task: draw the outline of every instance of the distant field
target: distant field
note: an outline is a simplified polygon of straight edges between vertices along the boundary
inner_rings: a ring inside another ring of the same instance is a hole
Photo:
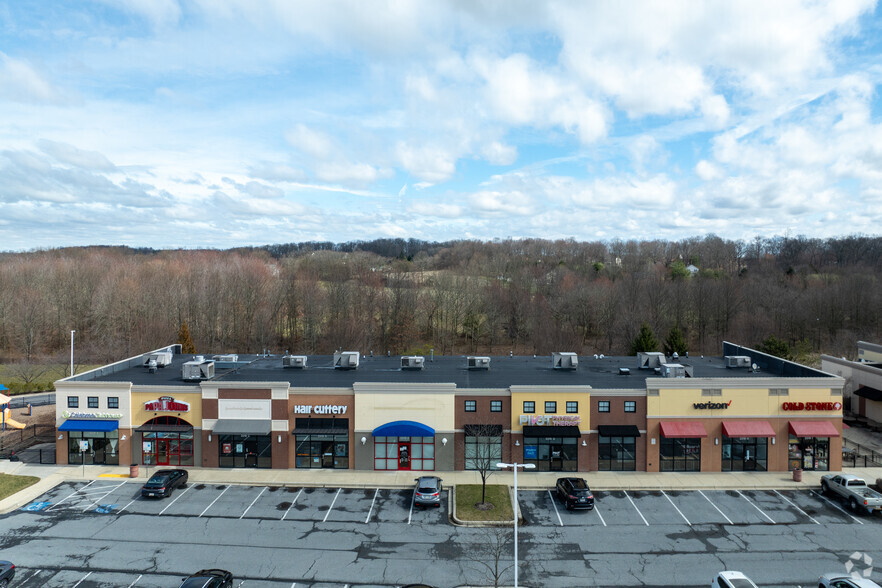
[[[6,395],[13,395],[32,392],[54,391],[54,382],[68,375],[69,364],[1,364],[0,369],[0,383],[9,389]],[[78,374],[99,366],[88,365],[75,367]]]

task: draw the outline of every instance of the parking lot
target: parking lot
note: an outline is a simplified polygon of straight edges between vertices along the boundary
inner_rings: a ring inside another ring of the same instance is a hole
[[[477,584],[468,556],[484,547],[484,530],[451,525],[446,490],[440,508],[414,508],[412,489],[363,489],[190,484],[161,500],[141,498],[139,482],[112,478],[59,485],[25,507],[0,519],[3,558],[17,561],[16,586],[176,588],[183,576],[198,569],[216,567],[232,570],[236,578],[235,586],[262,588],[297,587],[389,587],[419,581],[442,587]],[[534,586],[590,585],[595,586],[702,586],[724,566],[750,570],[762,586],[810,585],[820,573],[843,568],[843,555],[860,550],[882,558],[875,550],[882,517],[855,515],[834,500],[808,490],[642,491],[595,492],[594,511],[566,511],[551,491],[521,490],[518,497],[525,521],[520,534],[522,583]]]

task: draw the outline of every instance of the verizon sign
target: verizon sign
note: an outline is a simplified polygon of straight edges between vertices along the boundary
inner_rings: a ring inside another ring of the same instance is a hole
[[[164,396],[152,401],[145,402],[144,406],[146,411],[157,412],[190,412],[190,404],[185,402],[177,401],[172,397],[168,396]]]

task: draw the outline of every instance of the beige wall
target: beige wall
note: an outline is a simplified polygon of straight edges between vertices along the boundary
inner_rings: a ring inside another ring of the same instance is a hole
[[[133,391],[131,397],[131,419],[135,429],[154,418],[164,416],[181,418],[196,428],[200,428],[202,423],[202,397],[200,388],[187,387],[175,390],[168,388],[143,391]],[[177,401],[190,404],[188,412],[149,411],[145,410],[145,403],[157,400],[161,397],[171,397]]]
[[[578,426],[582,432],[587,433],[590,429],[591,402],[589,386],[511,386],[511,430],[513,434],[519,434],[523,432],[524,424],[520,422],[520,416],[536,416],[567,417],[578,416],[580,421]],[[524,401],[535,401],[535,412],[531,415],[524,413],[523,408]],[[545,401],[553,401],[557,403],[555,414],[545,415]],[[574,414],[566,412],[566,401],[578,401],[578,412]]]
[[[68,418],[91,418],[86,416],[71,416],[71,413],[77,413],[113,415],[99,418],[105,419],[118,417],[120,429],[131,429],[131,383],[99,382],[57,381],[56,386],[56,427],[60,426]],[[119,409],[107,409],[107,397],[117,397],[119,401]],[[95,409],[88,408],[87,397],[99,397],[99,407]],[[67,399],[71,396],[79,397],[79,407],[74,409],[69,408]]]
[[[438,433],[453,433],[455,429],[455,384],[426,384],[412,385],[392,383],[355,383],[354,388],[355,395],[354,428],[355,432],[368,432],[386,423],[402,420],[415,421],[433,428]]]

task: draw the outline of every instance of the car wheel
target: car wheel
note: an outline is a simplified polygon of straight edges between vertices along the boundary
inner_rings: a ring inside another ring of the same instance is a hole
[[[822,481],[821,484],[821,489],[823,494],[825,494],[825,495],[829,493],[829,488],[828,484],[824,481]],[[823,587],[824,586],[820,587],[823,588]]]
[[[2,579],[4,580],[0,580],[0,588],[7,588],[9,581],[8,579]]]
[[[855,498],[852,497],[849,502],[850,507],[854,512],[858,512],[858,504]]]

